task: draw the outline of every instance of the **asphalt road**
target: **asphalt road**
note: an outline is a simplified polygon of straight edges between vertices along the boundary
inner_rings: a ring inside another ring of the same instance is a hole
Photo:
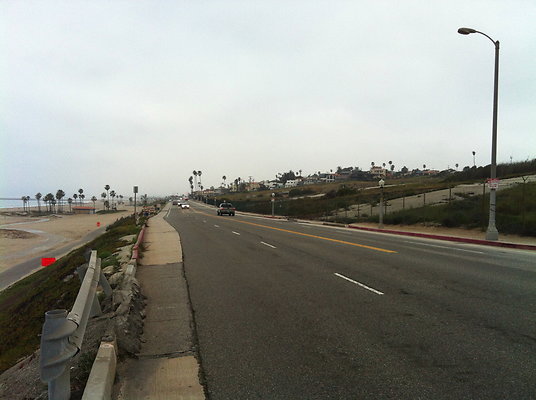
[[[172,209],[166,220],[179,231],[183,249],[185,272],[189,287],[203,372],[210,399],[536,399],[536,254],[532,252],[394,236],[244,216],[217,217],[214,209],[193,203],[191,210]]]
[[[38,256],[13,266],[6,270],[0,273],[0,291],[8,287],[14,283],[41,268],[42,255]],[[73,242],[54,250],[46,249],[46,257],[60,258],[75,249],[91,241],[105,232],[106,227],[104,226],[89,233],[82,238],[74,242]]]

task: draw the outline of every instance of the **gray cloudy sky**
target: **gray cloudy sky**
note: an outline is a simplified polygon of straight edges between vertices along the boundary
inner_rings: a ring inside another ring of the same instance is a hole
[[[0,114],[2,179],[0,197],[42,194],[62,189],[70,196],[81,187],[86,194],[99,196],[106,183],[127,198],[136,184],[142,193],[157,195],[188,192],[192,170],[202,170],[204,187],[219,186],[222,177],[260,180],[273,178],[277,172],[302,169],[303,174],[349,166],[369,168],[372,161],[380,163],[392,160],[397,168],[435,168],[472,165],[471,151],[476,151],[477,165],[490,163],[494,45],[482,35],[457,35],[457,28],[468,25],[501,41],[499,105],[498,162],[536,158],[536,4],[535,0],[363,1],[251,1],[0,1]]]

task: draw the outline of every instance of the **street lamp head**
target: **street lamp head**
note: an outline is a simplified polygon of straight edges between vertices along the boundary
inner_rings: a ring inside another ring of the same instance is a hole
[[[378,183],[381,188],[383,188],[385,183],[385,182],[382,178]]]
[[[476,33],[477,31],[475,29],[462,27],[463,28],[459,28],[458,31],[459,34],[467,35],[472,33]]]

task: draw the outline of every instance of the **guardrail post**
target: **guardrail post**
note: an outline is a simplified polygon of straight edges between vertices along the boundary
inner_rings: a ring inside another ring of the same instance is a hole
[[[45,313],[45,322],[43,326],[41,340],[40,371],[41,379],[48,383],[48,397],[52,400],[68,400],[70,397],[70,370],[67,362],[73,355],[77,353],[77,348],[70,343],[68,339],[68,334],[76,329],[76,324],[66,319],[67,315],[67,310],[53,310]]]
[[[41,340],[40,374],[43,381],[48,383],[49,400],[68,400],[70,396],[70,379],[69,360],[80,351],[88,319],[93,305],[98,305],[96,298],[96,289],[100,275],[101,260],[97,258],[97,252],[92,250],[90,261],[79,291],[71,312],[64,310],[53,310],[45,313],[45,322],[43,326]]]
[[[111,297],[113,293],[112,289],[103,272],[100,269],[99,279],[98,283],[104,292],[107,297]],[[102,310],[100,306],[97,295],[95,295],[89,317],[93,317],[102,314]],[[77,273],[81,282],[83,281],[88,268],[88,264],[84,264],[77,268]],[[99,264],[99,270],[100,268],[101,260],[100,258],[96,260]]]

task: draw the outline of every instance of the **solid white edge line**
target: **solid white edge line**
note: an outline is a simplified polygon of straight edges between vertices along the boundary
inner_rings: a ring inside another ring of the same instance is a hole
[[[357,285],[376,294],[380,295],[384,295],[384,293],[367,286],[361,283],[351,279],[341,274],[337,273],[334,274],[339,277]]]
[[[236,235],[240,235],[240,233],[233,231],[231,232]]]
[[[271,248],[274,248],[275,250],[276,247],[270,244],[266,243],[262,241],[260,243]]]
[[[221,226],[218,225],[214,225],[214,227],[219,228]]]

